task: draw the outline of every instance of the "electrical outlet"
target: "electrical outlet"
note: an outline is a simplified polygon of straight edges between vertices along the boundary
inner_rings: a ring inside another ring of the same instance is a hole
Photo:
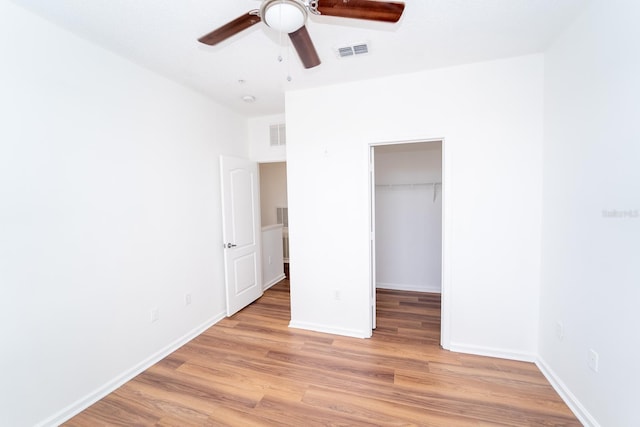
[[[595,350],[591,349],[590,349],[588,353],[588,357],[587,361],[589,368],[593,371],[597,373],[599,368],[599,355]]]
[[[340,291],[336,289],[334,291],[334,300],[338,301],[341,298]]]
[[[151,311],[151,322],[155,322],[159,320],[159,308],[153,308]]]
[[[186,293],[184,297],[185,306],[187,306],[191,304],[192,300],[191,294],[190,293]]]
[[[268,264],[271,265],[272,263],[272,259],[270,255],[268,257]]]
[[[564,326],[562,322],[558,321],[556,324],[556,335],[559,341],[563,341],[564,337]]]

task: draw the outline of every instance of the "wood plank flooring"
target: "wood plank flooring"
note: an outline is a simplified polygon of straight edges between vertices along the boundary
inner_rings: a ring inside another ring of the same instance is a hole
[[[534,364],[448,352],[439,348],[440,310],[440,295],[384,290],[378,290],[377,328],[372,339],[357,339],[288,328],[290,317],[288,280],[284,280],[266,292],[262,298],[230,318],[223,320],[186,345],[67,422],[67,426],[274,426],[524,426],[580,426],[579,422],[555,392]]]

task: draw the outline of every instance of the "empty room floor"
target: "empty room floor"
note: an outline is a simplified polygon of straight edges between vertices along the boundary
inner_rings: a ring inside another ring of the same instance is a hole
[[[265,292],[264,296],[232,317],[224,319],[184,346],[67,422],[67,426],[131,425],[156,426],[246,426],[251,425],[338,426],[501,426],[580,426],[579,422],[534,364],[451,352],[439,347],[440,315],[440,295],[378,289],[377,327],[371,339],[352,338],[290,328],[289,283],[286,279]]]

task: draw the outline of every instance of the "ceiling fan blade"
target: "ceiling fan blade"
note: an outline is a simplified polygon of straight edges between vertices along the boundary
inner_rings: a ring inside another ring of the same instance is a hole
[[[302,26],[301,28],[289,34],[290,39],[300,58],[305,68],[311,68],[319,65],[321,62],[308,32],[305,26]]]
[[[405,4],[401,2],[393,2],[370,0],[318,0],[317,11],[323,15],[350,18],[379,21],[396,23],[400,18],[405,8]]]
[[[199,38],[198,41],[208,45],[215,45],[248,28],[261,21],[261,19],[255,12],[257,11],[251,11],[222,26],[215,30]]]

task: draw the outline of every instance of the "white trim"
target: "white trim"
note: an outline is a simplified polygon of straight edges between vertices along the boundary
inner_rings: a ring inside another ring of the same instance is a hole
[[[451,323],[453,315],[453,305],[452,301],[453,289],[453,282],[452,278],[454,270],[452,264],[451,248],[453,239],[452,222],[452,215],[449,206],[450,195],[448,157],[449,146],[445,138],[441,138],[441,165],[442,169],[441,180],[442,184],[441,189],[442,205],[441,218],[442,218],[441,257],[441,320],[440,343],[443,348],[449,350],[451,346]]]
[[[537,357],[534,353],[530,353],[499,348],[487,347],[451,342],[448,350],[456,352],[490,357],[529,362],[536,362]]]
[[[570,390],[566,385],[541,357],[538,357],[535,362],[538,368],[578,419],[584,426],[591,427],[600,427],[600,425],[595,419],[580,402],[578,399]]]
[[[282,280],[286,278],[286,274],[282,273],[281,274],[275,277],[275,278],[263,285],[263,291],[265,291],[271,287],[278,283]]]
[[[222,312],[206,321],[200,325],[188,332],[165,347],[101,386],[97,389],[46,419],[36,424],[37,427],[52,426],[57,426],[68,420],[98,401],[153,365],[181,347],[202,333],[207,329],[227,316]]]
[[[440,284],[434,285],[433,284],[427,285],[398,284],[392,283],[383,283],[379,282],[376,284],[376,288],[381,289],[385,289],[396,290],[417,292],[436,293],[441,294],[441,289]]]
[[[377,284],[377,267],[376,260],[377,256],[376,235],[376,194],[375,185],[376,181],[375,174],[375,147],[369,144],[368,149],[368,183],[369,187],[368,192],[368,224],[369,228],[368,232],[369,236],[368,244],[369,248],[369,279],[368,283],[369,299],[369,323],[373,331],[377,326],[377,296],[376,292]]]
[[[308,322],[291,321],[289,325],[290,328],[302,329],[331,334],[359,338],[371,338],[371,333],[369,330],[365,331],[361,330],[355,330],[342,328],[338,328],[325,325],[316,324]]]

